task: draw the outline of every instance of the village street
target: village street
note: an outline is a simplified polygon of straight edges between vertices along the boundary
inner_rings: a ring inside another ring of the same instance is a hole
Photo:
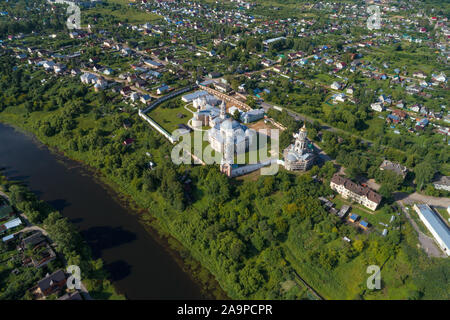
[[[450,198],[444,197],[436,197],[428,196],[415,192],[411,194],[402,193],[398,192],[394,194],[394,196],[397,202],[403,204],[410,205],[414,203],[424,203],[435,207],[444,208],[448,208],[450,205]]]

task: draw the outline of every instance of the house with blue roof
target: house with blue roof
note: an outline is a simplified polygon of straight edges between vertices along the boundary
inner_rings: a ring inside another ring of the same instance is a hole
[[[351,222],[355,222],[359,219],[359,215],[358,215],[354,213],[349,217],[349,221]]]
[[[386,119],[387,122],[390,123],[398,123],[400,122],[400,118],[396,115],[392,114],[389,114]]]
[[[169,90],[169,86],[168,86],[164,84],[162,86],[157,89],[157,94],[160,95]]]
[[[362,219],[359,223],[359,225],[362,229],[367,230],[369,226],[369,223],[363,220]]]
[[[429,122],[430,121],[426,118],[421,119],[420,121],[416,122],[416,129],[419,130],[424,128]]]

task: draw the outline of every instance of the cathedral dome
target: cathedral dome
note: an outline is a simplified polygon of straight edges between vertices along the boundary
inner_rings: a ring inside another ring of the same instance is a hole
[[[287,155],[286,159],[291,162],[296,162],[298,160],[295,154],[294,154],[290,152]]]
[[[307,130],[305,124],[305,122],[303,126],[300,130],[302,132],[306,132]]]

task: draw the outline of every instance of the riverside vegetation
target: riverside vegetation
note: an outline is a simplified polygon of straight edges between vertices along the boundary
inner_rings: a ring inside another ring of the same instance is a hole
[[[58,253],[62,259],[56,259],[43,268],[35,268],[23,267],[20,261],[14,258],[0,264],[0,282],[2,289],[0,293],[0,300],[21,299],[31,299],[32,295],[29,289],[33,287],[38,281],[45,277],[45,273],[51,273],[60,268],[65,269],[63,261],[67,261],[67,265],[78,265],[83,270],[82,281],[92,298],[118,300],[125,299],[122,295],[118,294],[109,280],[101,259],[94,260],[90,249],[72,224],[58,212],[47,203],[39,199],[23,185],[13,181],[8,181],[4,176],[0,175],[0,188],[9,196],[11,203],[16,210],[25,213],[30,222],[45,229],[56,246]],[[11,258],[11,252],[17,253],[15,246],[16,239],[6,243],[1,243],[2,259],[7,254]],[[54,294],[48,299],[57,298]],[[11,272],[18,269],[19,273]]]

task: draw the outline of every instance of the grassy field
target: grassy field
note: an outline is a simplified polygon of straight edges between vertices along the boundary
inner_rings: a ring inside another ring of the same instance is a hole
[[[180,106],[173,108],[163,107],[168,105],[165,103],[148,112],[148,116],[150,117],[155,121],[162,127],[170,133],[171,133],[178,128],[178,124],[187,124],[192,117],[192,113],[184,108],[184,106]],[[179,115],[183,115],[184,117],[180,119]]]
[[[100,16],[110,15],[116,18],[125,23],[125,22],[137,24],[142,24],[147,22],[151,23],[160,20],[161,18],[160,16],[155,14],[146,12],[129,5],[130,1],[122,0],[108,0],[108,4],[104,5],[99,5],[93,8],[86,10],[85,12],[90,15],[102,15]],[[117,9],[114,7],[109,5],[109,3],[119,6]]]
[[[345,265],[340,266],[331,273],[323,272],[314,265],[306,262],[304,254],[297,248],[292,246],[289,242],[283,246],[287,259],[295,270],[301,275],[303,279],[322,295],[326,299],[353,299],[359,291],[359,284],[364,282],[366,275],[364,265],[360,259],[356,259]]]
[[[417,46],[403,40],[401,43],[402,51],[394,51],[394,45],[381,48],[373,47],[370,48],[370,52],[366,55],[364,55],[363,60],[371,61],[377,66],[381,67],[384,61],[393,61],[389,64],[389,68],[385,71],[391,74],[394,74],[394,69],[397,68],[401,70],[407,70],[411,74],[417,71],[421,71],[431,75],[432,72],[436,72],[440,69],[442,69],[442,65],[437,64],[429,58],[437,55],[434,50],[424,47],[414,48]],[[391,49],[393,53],[391,54],[395,55],[395,59],[386,59],[386,49]],[[416,63],[411,64],[411,60]]]

